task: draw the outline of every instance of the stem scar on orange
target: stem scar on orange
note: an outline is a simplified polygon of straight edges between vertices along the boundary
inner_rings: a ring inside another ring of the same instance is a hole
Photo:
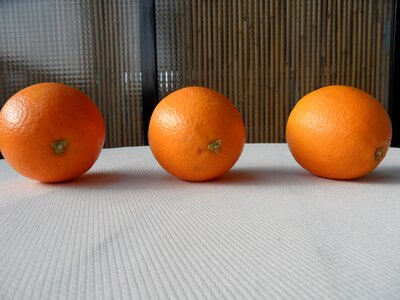
[[[390,118],[381,104],[369,94],[354,87],[333,85],[321,88],[306,95],[296,104],[289,116],[286,129],[286,135],[288,146],[296,161],[307,170],[318,176],[334,179],[353,179],[361,177],[373,171],[384,158],[390,146],[392,134],[392,128]]]
[[[0,112],[0,148],[5,159],[20,174],[35,180],[46,182],[63,182],[77,177],[88,171],[98,158],[105,140],[105,125],[102,115],[90,98],[81,92],[64,84],[54,83],[40,83],[28,87],[13,95],[5,104]]]
[[[231,101],[220,93],[204,87],[186,87],[172,93],[163,99],[156,107],[151,117],[148,135],[150,148],[156,159],[163,168],[173,175],[184,180],[193,181],[205,181],[214,179],[228,172],[239,158],[242,152],[245,140],[245,131],[243,121],[240,114]]]

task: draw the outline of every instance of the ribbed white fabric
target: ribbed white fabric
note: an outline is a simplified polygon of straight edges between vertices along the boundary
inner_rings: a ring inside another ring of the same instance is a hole
[[[400,149],[391,148],[383,163],[370,175],[358,181],[333,181],[312,176],[295,163],[285,144],[248,144],[245,148],[241,158],[231,171],[219,180],[203,183],[184,182],[169,175],[157,164],[148,147],[105,149],[91,171],[79,179],[63,184],[43,184],[26,179],[15,173],[4,161],[0,161],[0,299],[400,299]]]

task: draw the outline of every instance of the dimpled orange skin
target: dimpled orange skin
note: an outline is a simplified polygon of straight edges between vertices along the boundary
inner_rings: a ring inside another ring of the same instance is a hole
[[[205,181],[214,179],[223,175],[234,165],[241,155],[245,141],[245,130],[241,116],[231,101],[220,93],[204,87],[186,87],[170,94],[159,103],[153,112],[150,122],[148,135],[150,148],[159,164],[171,174],[181,179],[189,181]]]
[[[349,86],[327,86],[309,93],[299,101],[289,115],[286,130],[287,142],[291,152],[298,163],[307,170],[318,176],[334,179],[355,179],[368,174],[376,168],[385,156],[390,146],[392,134],[391,120],[381,104],[371,96],[363,91]]]
[[[40,83],[28,87],[18,92],[7,101],[0,112],[0,148],[5,159],[17,172],[29,178],[44,182],[62,182],[78,177],[87,171],[97,159],[103,146],[105,137],[105,124],[100,112],[92,101],[81,92],[69,86],[57,83]],[[61,140],[67,142],[63,153],[57,154],[54,148],[55,143]]]

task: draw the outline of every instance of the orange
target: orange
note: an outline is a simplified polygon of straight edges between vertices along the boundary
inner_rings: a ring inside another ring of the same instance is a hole
[[[303,97],[295,106],[289,116],[286,129],[286,135],[288,146],[296,161],[307,170],[318,176],[334,179],[352,179],[361,177],[373,171],[384,158],[390,146],[392,131],[391,123],[388,115],[382,105],[370,95],[363,91],[349,86],[327,86],[314,91]]]
[[[17,172],[32,179],[45,182],[58,182],[70,180],[83,174],[92,166],[97,159],[103,146],[105,137],[105,125],[101,113],[90,99],[80,91],[66,85],[57,83],[40,83],[28,87],[13,95],[5,104],[0,112],[0,148],[5,159]]]
[[[186,87],[172,93],[163,99],[156,107],[151,117],[148,135],[150,148],[156,159],[163,168],[176,177],[190,181],[205,181],[214,179],[226,173],[234,165],[241,155],[245,140],[245,131],[243,122],[240,114],[231,101],[220,93],[204,87]]]

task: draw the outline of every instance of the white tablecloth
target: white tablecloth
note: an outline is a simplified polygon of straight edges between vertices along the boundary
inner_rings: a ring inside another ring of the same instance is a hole
[[[22,177],[11,170],[3,159],[0,163],[0,299],[400,299],[400,150],[392,148],[383,162],[371,175],[357,181],[337,181],[319,178],[309,174],[296,164],[285,144],[249,144],[232,170],[219,180],[202,183],[183,182],[169,175],[157,164],[148,147],[105,149],[92,169],[79,179],[64,184],[42,184]]]

